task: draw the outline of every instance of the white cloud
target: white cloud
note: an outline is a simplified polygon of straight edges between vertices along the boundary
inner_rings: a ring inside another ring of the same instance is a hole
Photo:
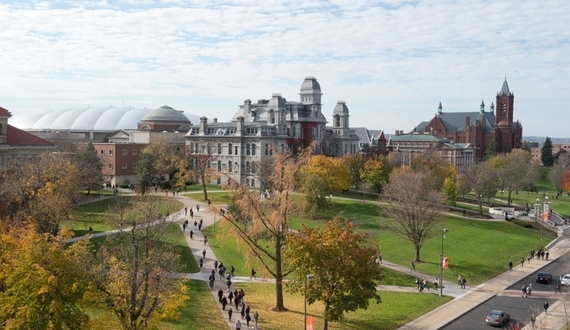
[[[229,119],[243,100],[269,98],[274,91],[296,101],[299,87],[305,76],[316,76],[323,87],[324,113],[331,113],[337,100],[345,100],[351,111],[351,124],[391,132],[396,129],[410,130],[421,121],[431,119],[440,100],[447,111],[472,111],[477,110],[482,98],[489,107],[506,74],[515,96],[515,116],[521,120],[525,135],[567,136],[564,120],[554,120],[548,125],[535,125],[537,117],[568,118],[569,86],[570,21],[566,18],[570,5],[567,1],[523,1],[509,0],[487,1],[373,1],[369,0],[291,1],[270,0],[212,1],[106,1],[35,2],[33,6],[0,4],[0,105],[15,113],[61,107],[106,105],[124,99],[137,106],[155,107],[168,104],[198,115],[215,113],[220,120]]]

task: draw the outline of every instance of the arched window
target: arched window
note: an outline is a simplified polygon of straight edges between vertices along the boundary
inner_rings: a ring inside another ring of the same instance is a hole
[[[251,181],[251,187],[255,187],[255,181],[253,178]]]
[[[233,150],[233,146],[232,143],[229,143],[228,148],[228,154],[231,155],[232,155]]]
[[[220,172],[221,172],[222,164],[223,163],[219,160],[218,159],[217,166],[217,171]]]
[[[256,144],[253,144],[251,145],[252,149],[252,155],[256,155]]]

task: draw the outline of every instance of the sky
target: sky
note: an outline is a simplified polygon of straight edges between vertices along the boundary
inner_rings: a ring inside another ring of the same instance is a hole
[[[410,131],[421,122],[432,120],[441,101],[444,112],[478,111],[482,100],[488,110],[506,78],[514,97],[514,118],[522,123],[524,136],[570,137],[570,0],[384,0],[224,0],[26,1],[0,1],[0,105],[14,115],[81,107],[124,106],[153,109],[166,105],[199,116],[229,121],[245,99],[270,99],[273,93],[280,93],[289,100],[298,102],[301,83],[307,75],[316,77],[322,89],[322,111],[330,122],[336,101],[344,100],[350,111],[350,126],[383,130],[390,135],[396,130]]]

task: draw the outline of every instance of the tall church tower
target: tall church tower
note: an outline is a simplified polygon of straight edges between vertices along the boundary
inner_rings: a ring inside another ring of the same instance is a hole
[[[502,86],[501,91],[497,94],[496,99],[496,120],[497,124],[502,124],[505,126],[512,126],[513,120],[514,99],[514,95],[509,89],[508,83],[505,76],[505,80]]]

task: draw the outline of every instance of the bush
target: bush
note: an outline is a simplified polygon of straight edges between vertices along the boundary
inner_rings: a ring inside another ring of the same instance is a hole
[[[529,229],[533,228],[533,224],[532,223],[520,220],[513,219],[512,222],[517,225],[521,227]]]

